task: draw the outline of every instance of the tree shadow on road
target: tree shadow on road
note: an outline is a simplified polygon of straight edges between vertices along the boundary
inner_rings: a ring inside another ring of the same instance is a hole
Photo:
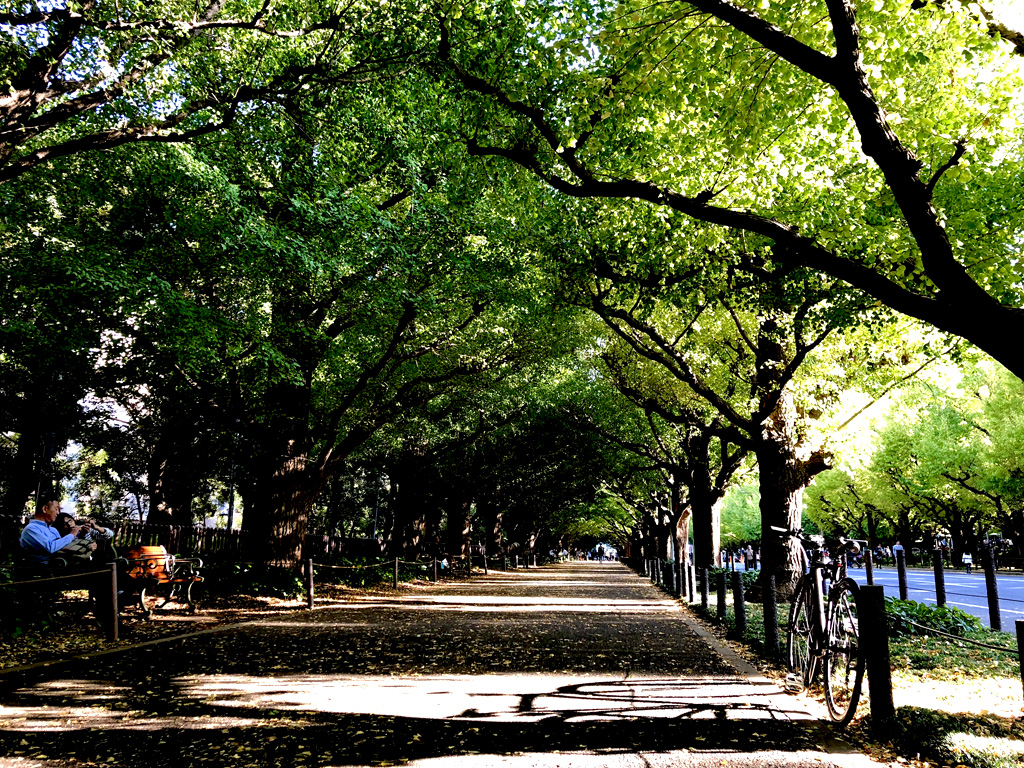
[[[453,755],[573,752],[625,753],[681,750],[747,752],[770,750],[793,752],[816,748],[823,726],[812,720],[793,721],[767,698],[773,688],[766,683],[762,702],[756,689],[738,681],[666,679],[579,681],[545,688],[536,686],[543,678],[518,678],[520,691],[509,690],[508,678],[468,677],[430,678],[423,685],[407,678],[392,678],[390,683],[331,676],[295,675],[282,677],[184,678],[150,682],[151,687],[75,678],[28,683],[8,692],[0,717],[0,755],[35,759],[45,765],[185,766],[190,765],[358,765],[392,763]],[[365,711],[375,708],[396,710],[399,714]],[[474,706],[451,709],[469,700]]]

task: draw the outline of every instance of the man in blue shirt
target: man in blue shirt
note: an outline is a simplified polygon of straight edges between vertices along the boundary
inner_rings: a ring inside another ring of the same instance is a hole
[[[51,555],[68,545],[78,536],[79,526],[72,526],[69,533],[63,536],[52,526],[60,510],[60,502],[51,496],[45,496],[39,509],[23,530],[20,539],[23,554],[30,561],[41,564],[47,563]]]

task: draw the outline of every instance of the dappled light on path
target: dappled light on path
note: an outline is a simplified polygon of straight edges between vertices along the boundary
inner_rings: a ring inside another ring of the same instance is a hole
[[[231,719],[236,726],[247,719],[247,710],[331,713],[437,719],[485,719],[505,722],[550,719],[576,721],[638,718],[747,719],[811,719],[813,715],[773,684],[735,679],[586,678],[546,675],[431,676],[427,677],[333,676],[307,674],[272,677],[249,675],[210,675],[186,677],[171,681],[176,697],[186,702],[199,702],[208,707],[244,710]],[[77,679],[18,691],[26,706],[0,708],[0,728],[16,727],[35,731],[49,728],[152,727],[155,721],[129,706],[127,712],[102,706],[109,703],[130,701],[127,692]],[[62,710],[50,704],[55,698],[65,702]],[[214,727],[206,722],[197,727]]]
[[[401,763],[434,767],[451,758],[458,765],[545,766],[654,765],[671,754],[675,765],[700,766],[686,755],[734,755],[752,767],[751,754],[775,756],[765,766],[823,765],[811,753],[821,741],[820,707],[810,699],[791,696],[744,665],[691,622],[677,604],[620,565],[571,565],[406,590],[387,596],[204,632],[56,667],[0,676],[0,768],[24,764],[48,768],[96,766],[296,765],[322,767]]]

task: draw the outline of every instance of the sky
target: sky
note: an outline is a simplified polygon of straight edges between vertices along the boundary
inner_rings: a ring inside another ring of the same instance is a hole
[[[1024,31],[1024,0],[991,0],[988,4],[994,14],[997,18],[1008,26],[1018,31]]]

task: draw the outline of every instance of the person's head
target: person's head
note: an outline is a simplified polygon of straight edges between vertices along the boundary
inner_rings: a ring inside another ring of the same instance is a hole
[[[41,496],[39,509],[35,516],[38,519],[46,520],[47,524],[52,525],[56,519],[60,511],[60,502],[55,496],[49,495]]]
[[[63,512],[59,512],[56,517],[53,527],[62,535],[67,535],[75,524],[75,519],[69,513]]]

